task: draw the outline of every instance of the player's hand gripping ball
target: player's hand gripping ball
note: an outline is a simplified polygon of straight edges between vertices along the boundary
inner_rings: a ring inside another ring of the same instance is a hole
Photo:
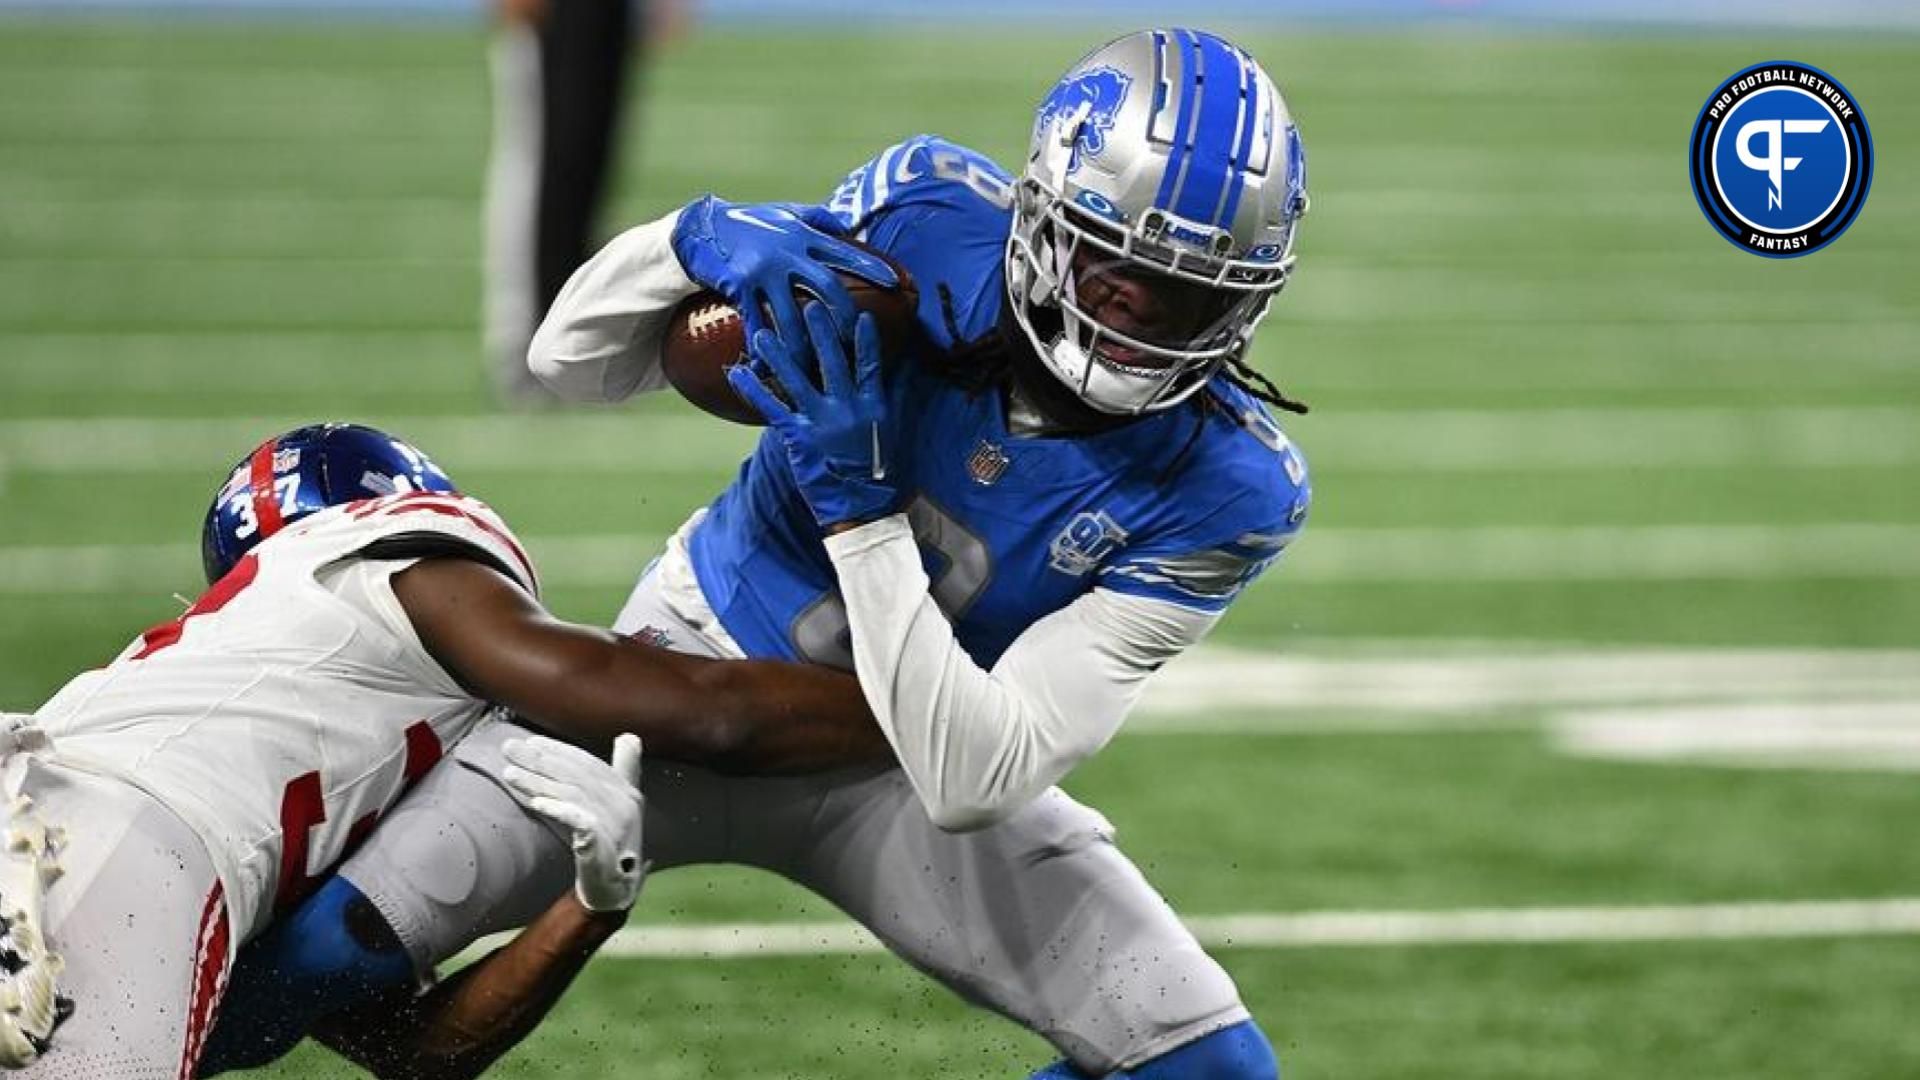
[[[801,287],[825,303],[844,326],[853,317],[854,306],[834,272],[850,274],[884,288],[898,284],[892,268],[868,251],[843,239],[845,229],[839,218],[823,207],[780,203],[734,204],[709,194],[682,208],[671,237],[673,252],[690,279],[717,292],[746,313],[748,335],[763,329],[798,333],[801,325],[794,290]]]
[[[828,303],[828,311],[834,311],[816,277],[791,278],[780,295],[793,315],[780,314],[778,305],[765,300],[756,320],[743,319],[740,307],[725,295],[709,287],[682,302],[672,314],[661,350],[662,370],[669,382],[684,397],[708,413],[736,423],[761,425],[764,418],[737,395],[727,380],[727,368],[750,361],[748,343],[752,332],[766,328],[792,336],[806,333],[796,308],[809,296]],[[884,354],[892,356],[905,346],[914,330],[919,294],[910,274],[884,256],[853,241],[837,239],[833,242],[870,260],[892,277],[890,285],[879,285],[859,272],[812,267],[847,299],[846,313],[834,316],[842,327],[850,327],[853,313],[868,312],[876,319]]]
[[[863,312],[856,321],[852,363],[825,306],[815,303],[806,308],[807,337],[792,343],[766,330],[753,337],[753,357],[786,393],[783,400],[748,366],[735,366],[728,377],[742,398],[759,410],[782,438],[797,486],[822,527],[877,518],[890,513],[899,497],[887,470],[893,436],[881,374],[882,346],[874,316]],[[805,369],[807,358],[814,360],[823,385],[816,389]]]

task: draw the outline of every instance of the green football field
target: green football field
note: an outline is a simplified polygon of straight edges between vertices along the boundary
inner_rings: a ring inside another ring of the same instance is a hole
[[[1289,1077],[1884,1078],[1920,1076],[1920,904],[1920,784],[1920,38],[1249,29],[1239,34],[1286,87],[1309,149],[1313,197],[1298,277],[1263,330],[1256,362],[1315,410],[1286,424],[1315,470],[1316,509],[1304,539],[1237,607],[1206,650],[1170,668],[1134,726],[1069,784],[1116,821],[1124,845],[1219,953],[1279,1046]],[[268,433],[304,420],[359,418],[411,437],[527,536],[562,614],[605,622],[666,533],[725,482],[752,436],[667,401],[592,412],[509,414],[493,407],[477,340],[479,188],[487,133],[485,37],[476,27],[196,21],[177,24],[0,21],[0,707],[28,708],[196,593],[198,520],[226,466]],[[632,957],[600,959],[544,1029],[499,1068],[509,1077],[1023,1077],[1051,1056],[1041,1042],[845,939],[822,904],[772,879],[717,869],[662,875],[648,887]],[[644,79],[613,218],[643,221],[709,188],[739,199],[821,199],[845,171],[900,137],[931,130],[1018,164],[1032,104],[1093,36],[970,28],[801,36],[717,28],[668,47]],[[1686,182],[1687,133],[1707,92],[1735,69],[1772,57],[1812,62],[1848,85],[1873,127],[1879,159],[1869,203],[1846,237],[1805,260],[1768,261],[1734,250],[1703,220]],[[745,958],[674,946],[691,927],[732,923]],[[272,1077],[346,1075],[320,1052],[302,1052]],[[822,923],[819,948],[778,946],[791,922]]]

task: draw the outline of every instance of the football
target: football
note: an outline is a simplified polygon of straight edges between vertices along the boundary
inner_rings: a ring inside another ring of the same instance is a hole
[[[718,294],[705,289],[682,302],[673,313],[661,352],[662,370],[669,382],[683,397],[710,414],[739,424],[757,425],[765,423],[757,411],[738,395],[726,378],[728,368],[747,359],[744,324],[737,310]],[[874,316],[886,356],[891,356],[904,346],[912,332],[919,297],[916,285],[904,269],[888,258],[900,281],[897,287],[887,290],[850,274],[840,275],[857,308]]]

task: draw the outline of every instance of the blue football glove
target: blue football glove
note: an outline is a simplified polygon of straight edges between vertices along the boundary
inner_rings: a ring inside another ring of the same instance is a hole
[[[750,350],[758,365],[772,374],[793,405],[786,405],[756,374],[753,365],[739,364],[728,369],[729,381],[742,398],[758,409],[784,442],[797,485],[822,527],[874,519],[890,513],[899,496],[887,476],[886,453],[890,435],[881,380],[881,344],[872,314],[860,313],[855,324],[855,361],[850,365],[831,316],[822,304],[808,304],[804,316],[813,355],[821,372],[824,391],[816,389],[805,374],[804,353],[768,330],[754,334]]]
[[[825,304],[839,327],[852,327],[858,310],[835,271],[850,273],[885,289],[898,286],[898,278],[887,262],[839,237],[845,231],[838,218],[822,207],[781,204],[739,205],[708,195],[684,207],[673,231],[672,246],[679,263],[696,283],[720,293],[741,313],[748,342],[767,329],[798,340],[804,332],[794,288],[802,288]]]

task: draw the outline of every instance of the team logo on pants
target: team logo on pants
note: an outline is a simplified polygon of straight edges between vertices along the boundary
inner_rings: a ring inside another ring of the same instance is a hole
[[[1774,61],[1743,69],[1724,82],[1708,99],[1693,127],[1690,164],[1693,189],[1707,219],[1732,243],[1766,257],[1785,258],[1809,254],[1836,239],[1860,213],[1870,186],[1874,155],[1869,130],[1859,103],[1845,87],[1817,68],[1795,62]]]

